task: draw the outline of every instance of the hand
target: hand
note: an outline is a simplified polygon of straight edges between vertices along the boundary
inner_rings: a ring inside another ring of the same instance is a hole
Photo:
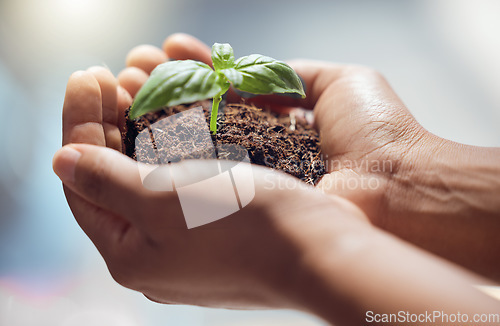
[[[497,255],[500,250],[500,239],[497,234],[500,227],[500,205],[497,199],[500,193],[500,150],[462,145],[437,137],[420,126],[380,74],[368,68],[327,64],[295,60],[292,64],[310,87],[310,98],[300,104],[309,109],[314,109],[315,123],[321,134],[322,148],[330,174],[324,177],[318,186],[330,193],[343,196],[360,206],[374,224],[428,250],[493,279],[500,280],[500,262]]]
[[[129,67],[120,74],[117,80],[108,70],[98,67],[74,73],[68,82],[63,112],[63,148],[54,156],[54,169],[63,182],[67,199],[75,218],[103,256],[112,275],[118,283],[141,292],[154,301],[228,307],[272,307],[305,308],[296,302],[297,286],[296,274],[301,272],[302,243],[321,237],[327,238],[352,234],[355,230],[371,232],[365,216],[356,206],[346,200],[326,196],[313,188],[304,185],[294,190],[271,189],[270,184],[284,183],[293,177],[272,172],[268,169],[254,167],[255,197],[250,204],[230,217],[195,229],[187,230],[176,192],[158,192],[147,190],[142,184],[137,163],[121,153],[120,131],[123,127],[122,116],[132,97],[153,67],[167,57],[161,50],[150,47],[139,47],[132,51],[126,62],[142,67]],[[196,40],[174,42],[170,41],[166,48],[168,53],[181,53],[186,45],[188,49],[196,49]],[[189,174],[187,162],[176,164],[176,174]],[[211,163],[196,161],[196,168],[202,169]]]
[[[293,177],[272,172],[264,168],[254,167],[256,196],[249,205],[227,218],[193,229],[187,229],[176,191],[162,192],[146,190],[142,184],[137,163],[115,150],[83,144],[72,144],[59,151],[54,158],[54,168],[72,194],[87,205],[84,210],[70,202],[74,216],[95,244],[104,258],[112,275],[118,283],[143,293],[150,299],[164,303],[191,304],[216,307],[249,308],[267,307],[290,308],[297,304],[287,296],[295,295],[296,273],[302,270],[300,261],[303,247],[297,243],[323,235],[330,237],[345,236],[355,230],[368,232],[370,228],[363,213],[354,205],[340,198],[331,198],[312,188],[289,190],[269,189],[269,180],[284,183]],[[171,173],[189,175],[193,168],[204,170],[211,162],[191,161],[176,164]],[[191,200],[198,202],[205,200],[202,195]],[[324,230],[318,234],[318,227]]]
[[[63,143],[86,143],[66,146],[54,156],[54,169],[63,181],[68,202],[78,222],[102,254],[112,274],[119,283],[142,292],[155,301],[231,307],[287,307],[311,312],[331,321],[359,324],[367,308],[382,312],[413,308],[416,313],[430,306],[440,307],[445,311],[493,311],[497,305],[466,284],[482,281],[406,245],[369,225],[364,214],[349,202],[334,196],[327,196],[308,187],[291,190],[270,189],[263,181],[268,169],[254,167],[256,196],[249,205],[230,217],[196,229],[186,230],[176,194],[172,192],[152,192],[141,186],[137,163],[119,153],[121,145],[118,132],[124,124],[120,117],[149,70],[167,57],[160,49],[141,47],[132,51],[127,62],[143,68],[129,67],[119,75],[119,82],[104,68],[95,68],[73,74],[68,83],[63,116]],[[201,51],[205,45],[185,35],[178,35],[168,39],[164,47],[171,58],[207,59],[208,52]],[[292,177],[271,172],[272,181],[286,180]],[[383,288],[385,300],[379,300],[380,284],[391,285]],[[188,163],[181,163],[175,166],[182,175]],[[462,297],[468,297],[473,304],[464,304]],[[407,268],[409,264],[419,268]]]
[[[318,184],[325,192],[341,196],[350,200],[360,207],[374,224],[426,249],[491,278],[500,280],[500,260],[496,259],[500,248],[500,237],[496,234],[500,226],[500,203],[497,199],[500,194],[500,150],[461,145],[445,140],[430,133],[418,123],[381,75],[372,69],[364,67],[302,60],[288,62],[306,82],[307,98],[303,100],[280,96],[261,96],[250,99],[258,104],[277,109],[289,107],[301,107],[314,112],[315,124],[320,133],[322,153],[329,173]],[[165,40],[164,49],[172,59],[190,58],[210,64],[210,48],[187,35],[175,35]],[[141,48],[131,51],[127,62],[138,67],[147,67],[146,73],[155,66],[153,51]],[[121,75],[120,83],[126,87],[131,78],[125,78],[133,68],[128,68]],[[229,94],[229,100],[240,100],[233,94]]]

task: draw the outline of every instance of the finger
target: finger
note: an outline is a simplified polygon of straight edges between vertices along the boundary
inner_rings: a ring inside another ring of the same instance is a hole
[[[118,120],[117,124],[121,132],[125,132],[125,124],[126,126],[125,119],[126,119],[125,112],[127,108],[131,106],[132,102],[132,98],[128,92],[122,86],[118,86],[117,89],[117,102]]]
[[[389,153],[387,145],[393,142],[404,143],[407,130],[413,130],[412,135],[421,135],[422,129],[382,75],[370,68],[351,66],[344,71],[341,75],[330,83],[319,97],[314,112],[314,123],[321,135],[321,147],[329,158],[344,153],[349,153],[360,158],[366,158],[372,153]],[[345,135],[353,135],[349,141],[345,141]],[[378,160],[382,157],[374,156]],[[401,153],[395,153],[398,157]]]
[[[96,66],[88,69],[87,71],[91,73],[98,82],[101,90],[102,112],[102,123],[106,142],[106,146],[117,150],[121,151],[121,134],[117,124],[118,120],[117,99],[117,89],[118,83],[116,79],[110,71],[103,67]]]
[[[249,99],[247,101],[261,107],[266,105],[273,109],[283,107],[299,107],[311,110],[313,109],[321,96],[329,86],[341,77],[350,66],[310,60],[295,60],[287,62],[303,80],[305,85],[306,99],[288,96],[284,94],[260,95]]]
[[[100,85],[91,73],[83,71],[79,71],[72,74],[68,81],[63,108],[63,144],[74,143],[86,143],[105,146],[106,142],[104,132],[102,125],[102,106]],[[70,190],[64,187],[68,203],[73,211],[77,211],[78,207],[85,205],[79,197]],[[90,206],[83,209],[90,209]]]
[[[176,60],[181,60],[188,59],[200,61],[212,66],[211,54],[211,49],[205,44],[196,38],[190,35],[181,33],[177,33],[170,36],[164,41],[163,45],[163,49],[169,58]]]
[[[182,212],[177,197],[173,192],[148,191],[143,185],[140,177],[138,163],[118,152],[105,148],[81,144],[65,146],[57,152],[54,158],[54,170],[66,186],[74,192],[89,202],[105,210],[113,213],[126,219],[133,225],[143,230],[149,230],[149,224],[167,209],[171,218],[161,221],[162,225],[185,227],[185,223],[182,217]]]
[[[293,99],[289,97],[284,98],[287,100],[298,101],[303,108],[310,109],[314,108],[322,94],[324,94],[325,90],[342,76],[348,68],[349,66],[337,64],[318,61],[304,60],[295,60],[287,62],[297,73],[303,79],[306,90],[306,99]]]
[[[148,75],[158,65],[166,61],[167,60],[167,56],[164,51],[154,46],[150,45],[141,45],[132,49],[128,54],[126,58],[126,67],[134,67],[144,70]]]
[[[91,73],[83,71],[79,71],[72,74],[68,81],[63,108],[63,144],[74,143],[86,143],[105,146],[106,142],[104,132],[102,125],[102,109],[101,92],[99,84]]]
[[[130,95],[133,98],[142,86],[147,80],[150,76],[144,71],[136,67],[128,67],[123,70],[119,73],[118,78],[119,85],[125,89]]]

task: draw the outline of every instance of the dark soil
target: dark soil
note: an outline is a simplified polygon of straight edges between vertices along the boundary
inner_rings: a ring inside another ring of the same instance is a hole
[[[127,120],[127,131],[123,136],[125,148],[125,154],[137,160],[153,163],[168,163],[187,159],[215,158],[214,146],[219,149],[218,157],[224,156],[220,149],[222,144],[236,144],[246,148],[251,163],[257,164],[284,171],[312,185],[316,184],[325,173],[325,168],[321,157],[318,133],[302,118],[267,111],[245,104],[233,104],[225,106],[218,118],[218,130],[216,136],[198,132],[202,127],[206,130],[207,126],[199,126],[200,120],[183,117],[179,124],[171,119],[163,125],[164,118],[202,105],[207,124],[209,124],[211,105],[211,101],[203,101],[187,106],[183,105],[165,108],[156,112],[149,113],[133,121]],[[154,153],[145,149],[154,147]],[[136,137],[139,145],[136,151]],[[140,133],[146,129],[150,131]],[[247,154],[241,153],[242,157]]]

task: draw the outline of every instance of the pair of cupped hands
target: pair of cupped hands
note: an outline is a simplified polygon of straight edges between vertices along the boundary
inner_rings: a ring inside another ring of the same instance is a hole
[[[211,64],[210,48],[190,35],[176,34],[167,38],[162,49],[151,46],[137,46],[126,57],[127,67],[116,78],[107,68],[95,67],[73,73],[68,82],[63,111],[63,148],[55,154],[53,164],[55,172],[62,180],[67,200],[77,221],[104,258],[111,274],[118,283],[143,293],[150,299],[160,302],[236,308],[293,308],[311,312],[331,321],[355,321],[366,306],[385,308],[404,303],[402,291],[411,296],[412,291],[422,292],[421,284],[440,284],[436,277],[444,278],[443,284],[457,289],[457,285],[477,281],[476,277],[399,239],[403,239],[485,276],[494,278],[500,275],[494,252],[499,248],[496,233],[484,226],[499,225],[489,217],[499,213],[493,197],[477,202],[489,205],[486,213],[472,221],[472,210],[458,194],[465,187],[449,190],[455,185],[453,173],[461,169],[455,163],[473,160],[465,147],[439,138],[420,126],[382,76],[371,68],[304,60],[287,62],[304,79],[307,95],[305,99],[277,96],[260,96],[251,100],[277,108],[298,107],[314,111],[314,126],[321,135],[321,150],[329,171],[316,187],[267,187],[265,181],[270,175],[275,184],[285,184],[293,177],[254,165],[255,197],[249,205],[226,218],[194,229],[187,230],[177,193],[152,191],[143,187],[136,162],[123,154],[121,135],[125,122],[124,112],[132,103],[134,96],[156,66],[168,59],[192,59]],[[376,298],[382,284],[388,287],[387,304],[379,303]],[[470,295],[492,303],[468,287],[462,289]],[[446,304],[456,302],[452,293],[443,299]],[[236,94],[229,94],[229,101],[238,101]],[[482,244],[483,240],[492,242],[493,249]],[[182,174],[182,161],[177,171]]]

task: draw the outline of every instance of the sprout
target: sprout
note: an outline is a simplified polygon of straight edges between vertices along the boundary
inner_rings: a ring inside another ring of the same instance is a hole
[[[305,98],[305,93],[300,79],[293,69],[285,63],[266,56],[255,54],[245,56],[235,60],[232,47],[228,44],[215,43],[212,48],[213,69],[206,64],[191,60],[184,60],[170,61],[159,65],[154,69],[149,78],[139,91],[136,96],[129,113],[129,119],[134,119],[149,112],[158,110],[162,107],[190,103],[209,98],[213,98],[212,110],[210,121],[210,131],[215,135],[217,131],[217,117],[219,105],[223,96],[228,90],[231,84],[238,90],[255,94],[296,93]]]

